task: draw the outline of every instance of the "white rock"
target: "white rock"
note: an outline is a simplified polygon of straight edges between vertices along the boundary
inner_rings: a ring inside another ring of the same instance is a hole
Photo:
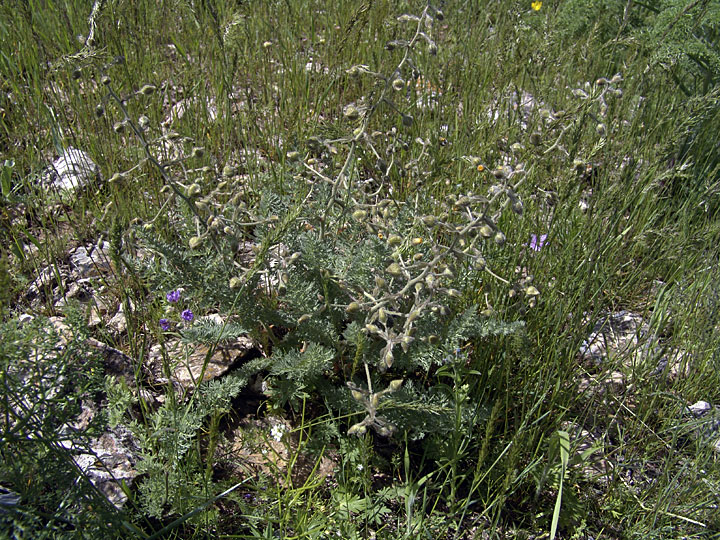
[[[86,152],[72,147],[65,150],[62,155],[51,164],[43,177],[43,182],[47,185],[62,192],[72,192],[77,189],[86,185],[90,182],[98,178],[100,174],[98,167]]]
[[[711,410],[712,406],[708,402],[704,401],[699,401],[688,407],[694,416],[698,417],[702,416]]]

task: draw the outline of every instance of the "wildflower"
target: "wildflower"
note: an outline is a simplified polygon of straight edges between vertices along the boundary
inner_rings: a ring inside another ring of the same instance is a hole
[[[194,315],[192,311],[188,309],[186,309],[181,313],[181,317],[186,321],[191,321],[194,319]]]
[[[170,324],[168,320],[169,319],[163,318],[159,320],[159,324],[161,328],[163,331],[167,331],[169,329],[170,325]]]
[[[541,9],[542,5],[542,1],[533,1],[531,4],[531,8],[535,11],[539,11]]]
[[[179,290],[174,290],[172,291],[171,291],[166,294],[166,298],[168,302],[173,303],[178,302],[180,298],[180,294],[181,294]]]
[[[531,236],[531,241],[529,245],[530,249],[535,251],[539,251],[543,247],[545,243],[547,238],[547,234],[540,235],[539,237],[533,233]]]
[[[287,429],[285,425],[281,424],[280,424],[273,426],[271,429],[271,436],[275,441],[279,442],[281,441],[284,434]]]

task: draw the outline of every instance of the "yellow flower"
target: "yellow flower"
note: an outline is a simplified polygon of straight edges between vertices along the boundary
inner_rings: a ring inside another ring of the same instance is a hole
[[[541,9],[542,5],[542,1],[533,1],[531,4],[532,9],[536,11],[538,11]]]

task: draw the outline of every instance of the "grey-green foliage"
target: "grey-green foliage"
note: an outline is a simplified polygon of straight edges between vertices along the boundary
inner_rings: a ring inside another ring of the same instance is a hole
[[[70,428],[81,411],[81,401],[91,402],[97,399],[102,388],[102,370],[99,360],[84,343],[86,329],[81,327],[78,317],[67,318],[73,324],[61,337],[46,318],[40,317],[22,325],[16,320],[0,325],[0,418],[0,486],[19,495],[18,503],[0,511],[0,530],[12,537],[37,538],[92,538],[92,533],[111,524],[119,529],[119,515],[81,473],[73,461],[73,451],[68,449],[71,443],[75,448],[88,448],[90,437],[98,435],[102,425],[102,416],[98,416],[86,429]]]
[[[167,514],[182,513],[211,497],[212,491],[206,477],[206,459],[213,460],[215,456],[204,456],[199,453],[198,438],[207,419],[226,414],[230,409],[230,403],[248,383],[248,374],[255,371],[246,369],[215,380],[201,383],[188,403],[175,403],[170,398],[150,417],[147,426],[133,422],[130,427],[138,438],[142,453],[136,469],[145,475],[139,485],[139,503],[150,516],[161,517]]]
[[[600,42],[612,42],[616,37],[623,46],[631,44],[640,48],[647,57],[651,65],[658,66],[667,71],[678,87],[688,96],[707,92],[720,82],[720,4],[712,0],[663,0],[655,2],[627,2],[623,0],[570,0],[559,5],[555,32],[570,39],[595,34]]]

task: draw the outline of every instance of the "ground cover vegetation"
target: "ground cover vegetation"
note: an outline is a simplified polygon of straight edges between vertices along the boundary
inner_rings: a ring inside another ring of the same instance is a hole
[[[720,403],[718,222],[720,165],[720,4],[705,0],[486,1],[352,1],[100,0],[5,2],[0,6],[0,309],[1,317],[0,534],[13,538],[717,538],[720,489],[718,409]],[[85,177],[68,186],[57,165],[74,161]],[[97,449],[112,440],[113,458]]]

